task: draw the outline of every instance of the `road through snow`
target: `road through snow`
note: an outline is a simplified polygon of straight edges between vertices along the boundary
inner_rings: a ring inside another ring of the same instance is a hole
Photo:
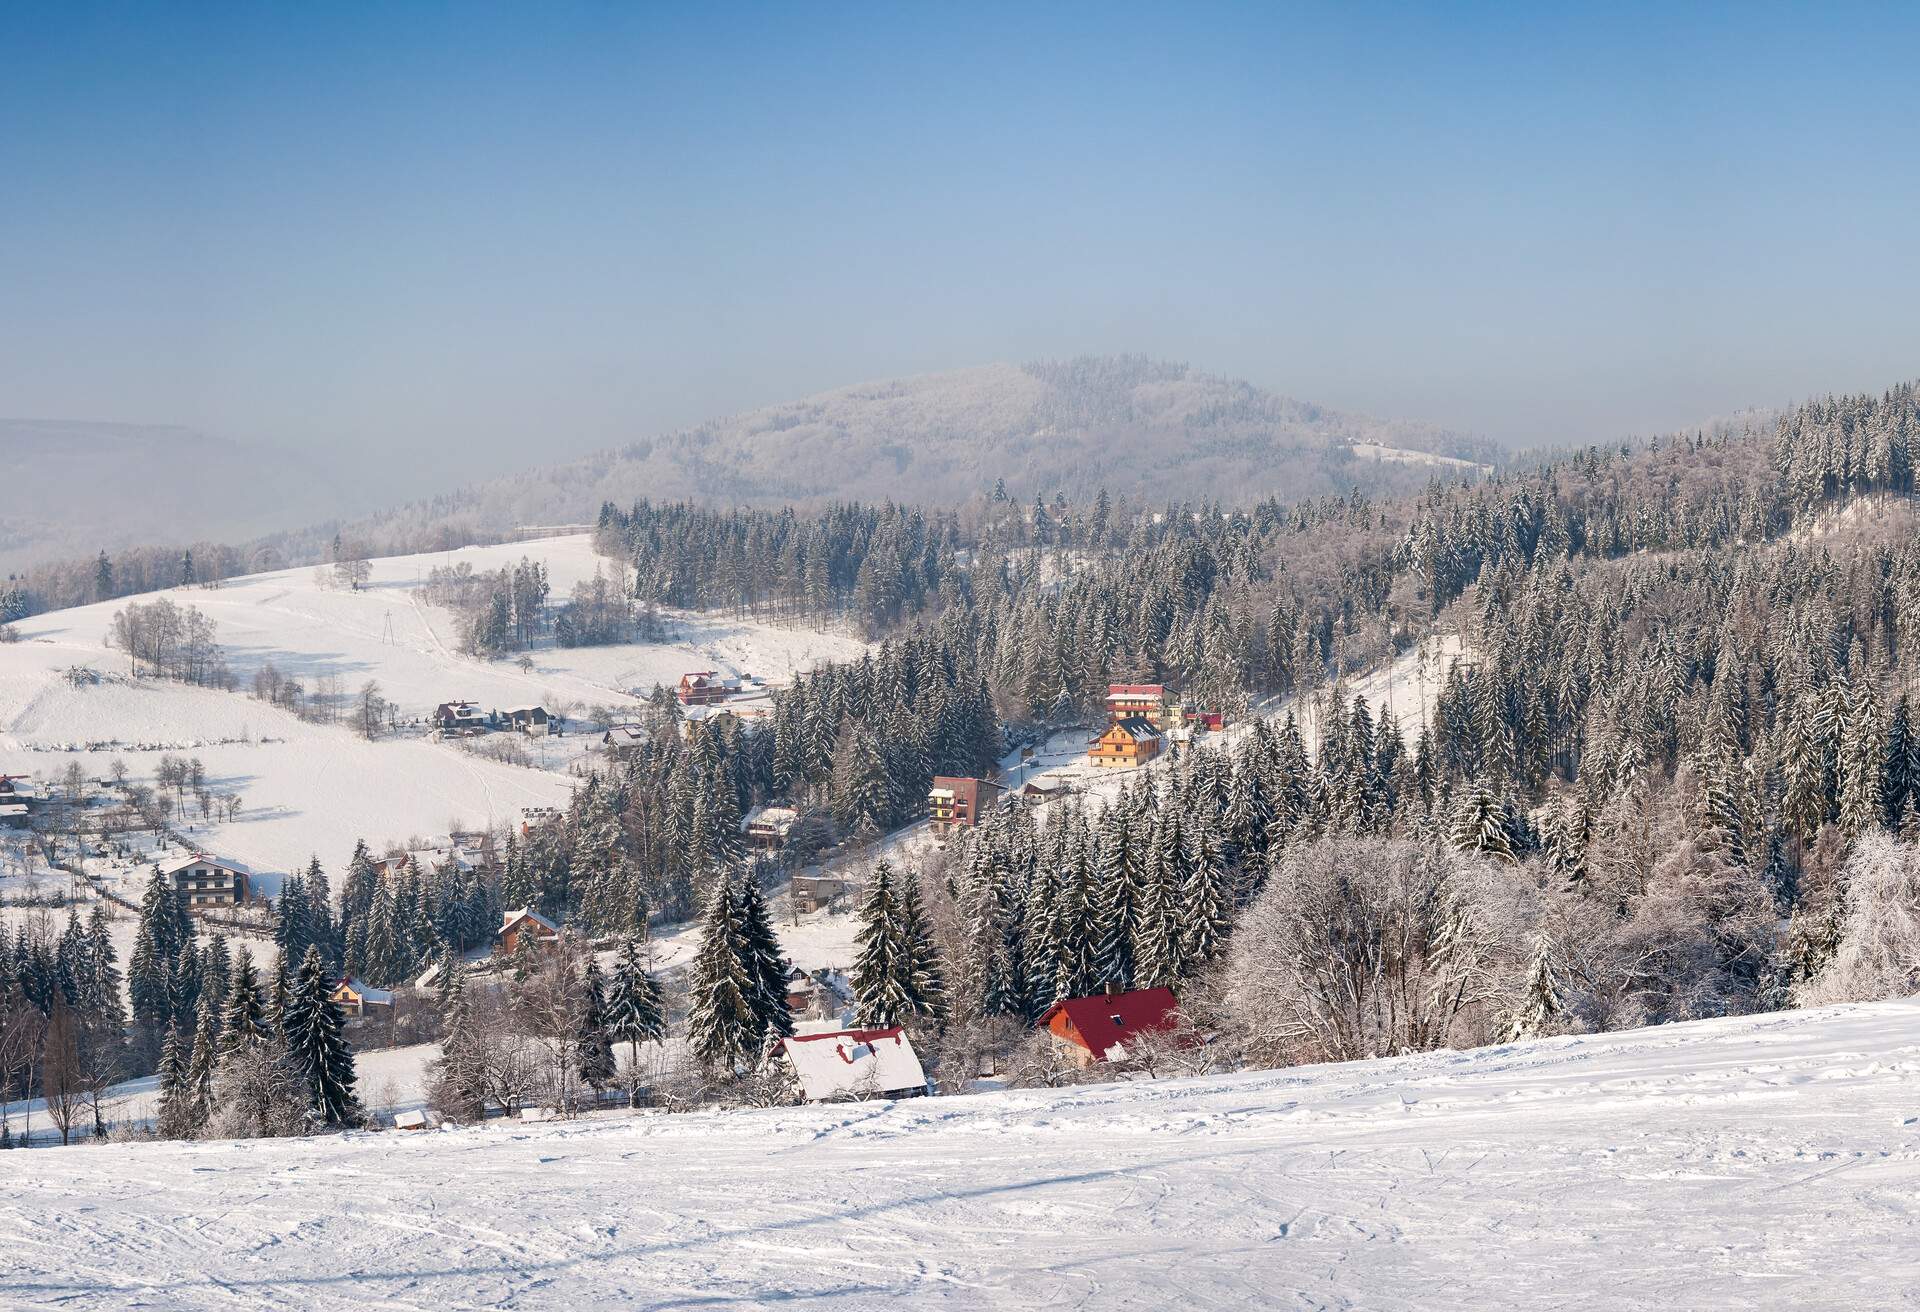
[[[34,1150],[0,1156],[0,1306],[84,1308],[518,1309],[950,1306],[1122,1308],[1912,1307],[1920,1281],[1920,1004],[1909,1002],[1794,1013],[1285,1072],[909,1101],[298,1141]]]

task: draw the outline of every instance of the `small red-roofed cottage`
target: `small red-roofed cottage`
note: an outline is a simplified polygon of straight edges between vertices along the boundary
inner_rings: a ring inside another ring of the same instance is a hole
[[[1145,1034],[1170,1033],[1178,1028],[1177,1001],[1171,990],[1161,987],[1123,992],[1113,992],[1061,1000],[1048,1009],[1037,1023],[1052,1034],[1057,1044],[1084,1066],[1100,1061],[1125,1060],[1128,1040]]]

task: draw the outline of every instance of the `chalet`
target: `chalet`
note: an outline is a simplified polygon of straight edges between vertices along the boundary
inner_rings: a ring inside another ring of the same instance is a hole
[[[824,909],[855,892],[858,885],[844,877],[829,875],[795,875],[791,881],[790,895],[795,910],[804,914]]]
[[[713,671],[683,673],[675,695],[682,706],[703,706],[725,701],[742,692],[742,682],[736,678],[724,678]]]
[[[788,835],[797,819],[797,813],[793,808],[763,805],[752,808],[740,823],[740,829],[750,848],[768,851],[777,850],[784,846]]]
[[[1089,757],[1097,768],[1131,768],[1150,762],[1158,756],[1162,748],[1162,737],[1157,727],[1145,718],[1135,717],[1115,722],[1090,745]]]
[[[392,1119],[393,1128],[398,1131],[409,1132],[425,1131],[434,1128],[429,1114],[422,1110],[409,1110],[395,1113]]]
[[[602,744],[612,755],[621,756],[633,754],[642,750],[651,742],[651,733],[643,726],[636,723],[619,723],[610,726],[602,737]]]
[[[536,706],[514,708],[500,713],[502,720],[508,728],[531,736],[545,736],[555,729],[556,720],[544,707]]]
[[[957,828],[972,828],[997,804],[1004,790],[1000,785],[978,778],[935,776],[928,797],[930,818],[935,832],[944,836]]]
[[[437,705],[433,714],[434,727],[443,734],[466,736],[484,732],[492,726],[492,716],[472,701],[456,701]]]
[[[853,1002],[853,990],[845,976],[826,967],[809,972],[792,966],[786,974],[786,999],[789,1010],[797,1016],[827,1018],[838,1016]]]
[[[1054,800],[1067,796],[1071,791],[1066,780],[1057,778],[1043,778],[1029,781],[1019,790],[1019,798],[1030,804],[1037,804]]]
[[[1134,684],[1114,683],[1109,685],[1105,704],[1109,722],[1113,724],[1131,718],[1143,718],[1156,727],[1160,727],[1169,716],[1169,700],[1164,684]]]
[[[456,845],[418,849],[396,856],[385,857],[373,862],[374,871],[384,879],[398,877],[405,869],[410,859],[419,873],[425,875],[441,867],[450,865],[457,873],[470,874],[484,864],[484,859]]]
[[[337,982],[330,993],[330,999],[341,1007],[349,1017],[363,1018],[370,1008],[391,1011],[395,998],[391,991],[373,988],[354,978],[348,977]]]
[[[529,907],[504,913],[502,926],[494,937],[494,951],[505,956],[513,956],[525,941],[539,947],[547,947],[557,944],[560,935],[559,926]]]
[[[240,905],[248,900],[254,873],[244,865],[201,853],[196,853],[159,865],[160,872],[185,900],[189,910],[224,905]]]
[[[1127,1058],[1127,1040],[1145,1034],[1173,1032],[1178,1026],[1177,1001],[1169,988],[1155,988],[1123,992],[1114,991],[1058,1001],[1039,1018],[1038,1026],[1049,1031],[1056,1045],[1084,1067],[1100,1061],[1118,1061]]]
[[[910,1041],[899,1027],[880,1029],[859,1029],[795,1036],[781,1040],[782,1054],[796,1076],[806,1102],[912,1097],[929,1093],[930,1085]]]

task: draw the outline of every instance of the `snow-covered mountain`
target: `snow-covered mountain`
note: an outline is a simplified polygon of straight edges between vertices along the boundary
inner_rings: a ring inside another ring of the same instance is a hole
[[[281,1141],[128,1144],[10,1153],[0,1190],[0,1302],[19,1307],[579,1308],[939,1307],[962,1308],[1774,1308],[1907,1306],[1920,1277],[1912,1236],[1920,1218],[1920,1003],[1907,1001],[1685,1024],[1484,1049],[1251,1074],[762,1111],[733,1111]]]

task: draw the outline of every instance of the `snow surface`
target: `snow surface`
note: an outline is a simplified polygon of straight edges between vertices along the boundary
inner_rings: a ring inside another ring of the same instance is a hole
[[[150,778],[163,752],[195,755],[205,763],[215,793],[240,793],[244,809],[231,824],[196,824],[190,839],[212,851],[273,873],[302,865],[315,853],[336,873],[359,837],[377,846],[466,826],[496,826],[517,820],[524,807],[564,805],[574,785],[566,771],[597,741],[598,734],[523,740],[535,767],[509,766],[415,733],[367,743],[341,725],[311,725],[244,695],[122,677],[75,688],[61,674],[75,664],[124,677],[127,658],[105,646],[106,633],[123,600],[33,617],[16,625],[23,641],[0,648],[0,771],[56,778],[75,759],[96,779],[119,756],[136,778]],[[349,693],[371,678],[406,717],[425,717],[439,701],[470,699],[492,708],[532,704],[625,707],[689,670],[711,669],[781,682],[823,660],[855,658],[866,647],[853,637],[697,614],[668,613],[669,638],[659,643],[532,651],[529,672],[516,659],[488,662],[458,653],[452,615],[413,596],[433,566],[466,561],[479,573],[527,558],[545,563],[556,602],[605,564],[584,534],[374,561],[369,585],[358,592],[325,586],[311,567],[249,576],[213,589],[175,589],[169,599],[207,612],[243,689],[265,661],[307,684],[333,675]],[[142,745],[98,751],[70,750],[99,741]]]
[[[911,1100],[270,1142],[118,1145],[10,1153],[0,1176],[0,1306],[191,1309],[746,1308],[766,1305],[1149,1308],[1910,1307],[1919,1284],[1920,1003],[1907,1000],[1279,1072]]]

